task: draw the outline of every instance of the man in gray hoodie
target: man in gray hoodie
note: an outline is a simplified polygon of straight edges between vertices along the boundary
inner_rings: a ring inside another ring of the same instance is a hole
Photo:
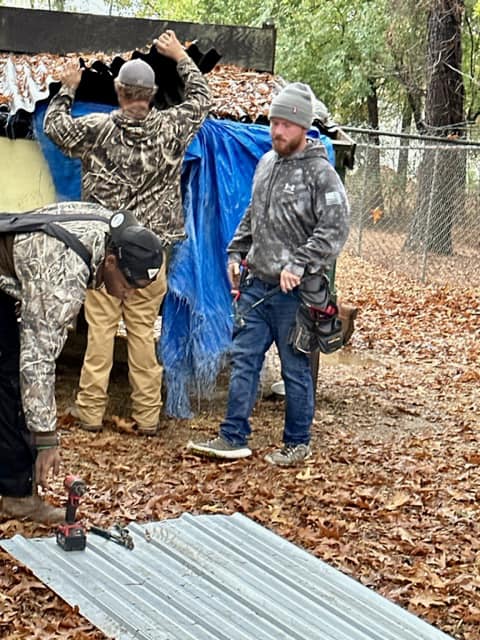
[[[313,119],[313,95],[308,85],[293,83],[284,88],[272,102],[269,115],[273,149],[262,157],[255,172],[251,202],[228,248],[228,271],[233,290],[240,286],[239,311],[244,321],[234,329],[232,364],[227,412],[217,437],[208,441],[188,444],[189,450],[196,454],[231,460],[252,455],[247,441],[251,433],[249,418],[256,400],[259,378],[266,351],[275,341],[280,357],[286,396],[283,447],[267,455],[266,460],[272,464],[287,466],[298,464],[310,455],[311,426],[314,413],[314,392],[309,357],[296,349],[292,343],[292,332],[295,327],[300,300],[300,284],[314,277],[320,278],[331,269],[347,238],[349,211],[346,195],[341,180],[329,162],[323,144],[305,137]],[[249,274],[240,278],[245,263]],[[265,302],[251,308],[266,296]]]

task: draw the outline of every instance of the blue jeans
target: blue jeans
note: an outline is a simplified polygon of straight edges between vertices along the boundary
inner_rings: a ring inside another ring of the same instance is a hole
[[[256,400],[259,380],[265,354],[274,341],[277,346],[281,362],[281,372],[285,385],[285,417],[283,441],[286,445],[308,444],[310,440],[310,431],[314,413],[314,402],[313,383],[309,358],[304,354],[296,352],[288,342],[289,333],[294,324],[299,301],[298,292],[294,291],[286,294],[279,292],[246,314],[244,327],[235,327],[232,354],[232,367],[226,416],[220,427],[220,435],[233,445],[244,446],[251,433],[249,419]],[[276,287],[254,277],[242,290],[238,305],[239,313],[244,312],[254,303]]]

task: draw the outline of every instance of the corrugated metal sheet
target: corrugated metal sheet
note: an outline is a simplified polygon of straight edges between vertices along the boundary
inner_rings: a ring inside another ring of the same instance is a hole
[[[26,539],[18,535],[11,539],[0,541],[0,545],[18,560],[25,564],[45,583],[71,605],[78,605],[80,612],[107,635],[123,640],[445,640],[450,637],[303,550],[239,513],[229,516],[184,514],[180,518],[142,525],[131,524],[129,528],[136,547],[131,551],[91,534],[85,551],[65,552],[57,545],[54,538]]]
[[[47,53],[34,55],[0,53],[0,107],[8,111],[11,116],[22,110],[28,113],[33,113],[38,102],[49,97],[51,83],[58,82],[68,58],[81,56],[88,68],[95,69],[96,64],[110,65],[113,57],[100,52],[88,54],[84,53],[76,55],[71,54],[67,57]],[[280,89],[279,79],[271,74],[247,71],[233,65],[219,64],[207,76],[213,97],[212,113],[219,117],[256,120],[262,115],[266,117],[271,96]],[[95,101],[94,93],[100,89],[98,76],[92,95],[88,95],[88,100]],[[124,52],[118,55],[126,60],[131,58],[132,52]]]
[[[8,105],[10,113],[14,114],[21,110],[31,113],[35,110],[36,103],[48,97],[49,93],[49,84],[54,81],[48,66],[48,58],[40,56],[31,57],[0,54],[0,104]]]

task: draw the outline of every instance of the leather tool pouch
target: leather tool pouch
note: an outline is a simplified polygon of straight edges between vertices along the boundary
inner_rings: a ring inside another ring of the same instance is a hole
[[[338,308],[331,295],[328,278],[322,274],[321,276],[307,276],[300,286],[300,294],[301,302],[296,315],[296,322],[291,332],[289,341],[295,350],[308,355],[316,351],[320,351],[326,354],[332,353],[343,346],[342,324],[338,316]]]

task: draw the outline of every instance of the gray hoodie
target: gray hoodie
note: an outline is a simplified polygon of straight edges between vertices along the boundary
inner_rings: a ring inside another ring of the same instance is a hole
[[[266,153],[258,163],[254,177],[251,201],[228,248],[229,261],[239,261],[241,257],[246,256],[250,272],[255,276],[272,284],[277,284],[283,267],[301,277],[306,273],[325,273],[332,267],[347,239],[349,227],[349,208],[344,188],[339,176],[329,162],[324,147],[320,142],[308,140],[306,148],[302,151],[286,157],[279,156],[273,149]]]

